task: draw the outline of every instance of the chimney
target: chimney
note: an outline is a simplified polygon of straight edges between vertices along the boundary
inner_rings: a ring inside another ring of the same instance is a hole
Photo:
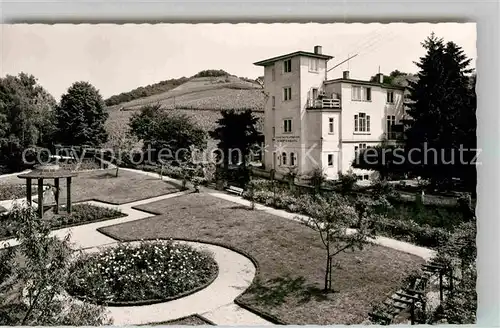
[[[383,84],[384,76],[382,73],[378,73],[377,75],[378,83]]]
[[[318,45],[317,44],[314,48],[314,53],[317,54],[322,54],[322,47]]]
[[[349,79],[349,71],[343,71],[343,79]]]

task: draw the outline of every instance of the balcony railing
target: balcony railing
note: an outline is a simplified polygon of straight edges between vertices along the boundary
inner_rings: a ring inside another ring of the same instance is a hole
[[[308,107],[311,108],[340,108],[341,104],[340,99],[316,99],[314,100],[310,99],[308,103]]]

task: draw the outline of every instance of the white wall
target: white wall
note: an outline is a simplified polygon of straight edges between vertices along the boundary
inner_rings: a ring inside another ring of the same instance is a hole
[[[300,115],[302,124],[301,129],[301,139],[302,149],[301,153],[303,160],[300,162],[302,166],[299,171],[303,174],[308,174],[317,166],[321,167],[323,163],[321,152],[322,134],[322,118],[321,111],[313,110],[307,110],[308,99],[312,94],[312,89],[315,88],[322,90],[324,80],[325,82],[327,61],[323,59],[318,59],[318,71],[309,71],[310,57],[303,57],[300,57],[300,88],[301,92],[300,111]]]

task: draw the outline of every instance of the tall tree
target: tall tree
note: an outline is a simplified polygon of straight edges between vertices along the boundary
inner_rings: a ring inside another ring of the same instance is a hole
[[[204,149],[206,145],[206,132],[194,122],[191,118],[186,115],[163,110],[160,105],[144,106],[139,113],[134,113],[129,122],[131,133],[144,142],[144,150],[152,150],[155,155],[154,160],[160,154],[164,160],[174,160],[178,162],[190,162],[193,149],[200,150]]]
[[[40,146],[47,146],[51,143],[56,128],[54,122],[56,101],[43,87],[39,85],[36,78],[32,75],[21,73],[16,76],[7,75],[6,77],[0,79],[0,162],[9,167],[18,169],[23,166],[22,157],[23,150],[29,147]]]
[[[226,173],[230,164],[240,164],[236,162],[240,160],[244,169],[247,164],[247,160],[251,147],[260,141],[262,135],[257,129],[258,118],[254,116],[251,110],[240,111],[230,110],[224,110],[220,112],[222,116],[218,121],[218,127],[208,133],[212,138],[219,141],[218,146],[223,153],[223,165]]]
[[[107,141],[108,136],[104,125],[109,115],[105,110],[105,105],[102,97],[98,90],[88,82],[75,82],[69,88],[67,93],[63,94],[59,105],[57,111],[58,141],[64,144],[73,145],[85,145],[98,146]]]
[[[453,178],[461,178],[470,187],[475,186],[475,167],[461,162],[473,159],[475,151],[463,152],[466,160],[462,161],[459,153],[461,148],[474,148],[476,138],[475,99],[475,93],[470,84],[470,74],[473,70],[468,68],[471,60],[467,58],[462,49],[453,42],[446,43],[433,34],[421,44],[428,51],[416,64],[420,70],[417,75],[418,81],[409,81],[410,101],[408,114],[412,118],[407,121],[406,140],[406,147],[408,158],[414,172],[429,179],[436,185],[451,182]]]

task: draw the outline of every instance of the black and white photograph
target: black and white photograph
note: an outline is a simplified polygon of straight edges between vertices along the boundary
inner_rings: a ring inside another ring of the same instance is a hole
[[[0,45],[0,326],[104,326],[211,325],[232,326],[315,325],[476,324],[477,296],[476,240],[477,170],[482,166],[482,151],[477,142],[476,95],[476,23],[390,23],[80,24],[1,24]]]

